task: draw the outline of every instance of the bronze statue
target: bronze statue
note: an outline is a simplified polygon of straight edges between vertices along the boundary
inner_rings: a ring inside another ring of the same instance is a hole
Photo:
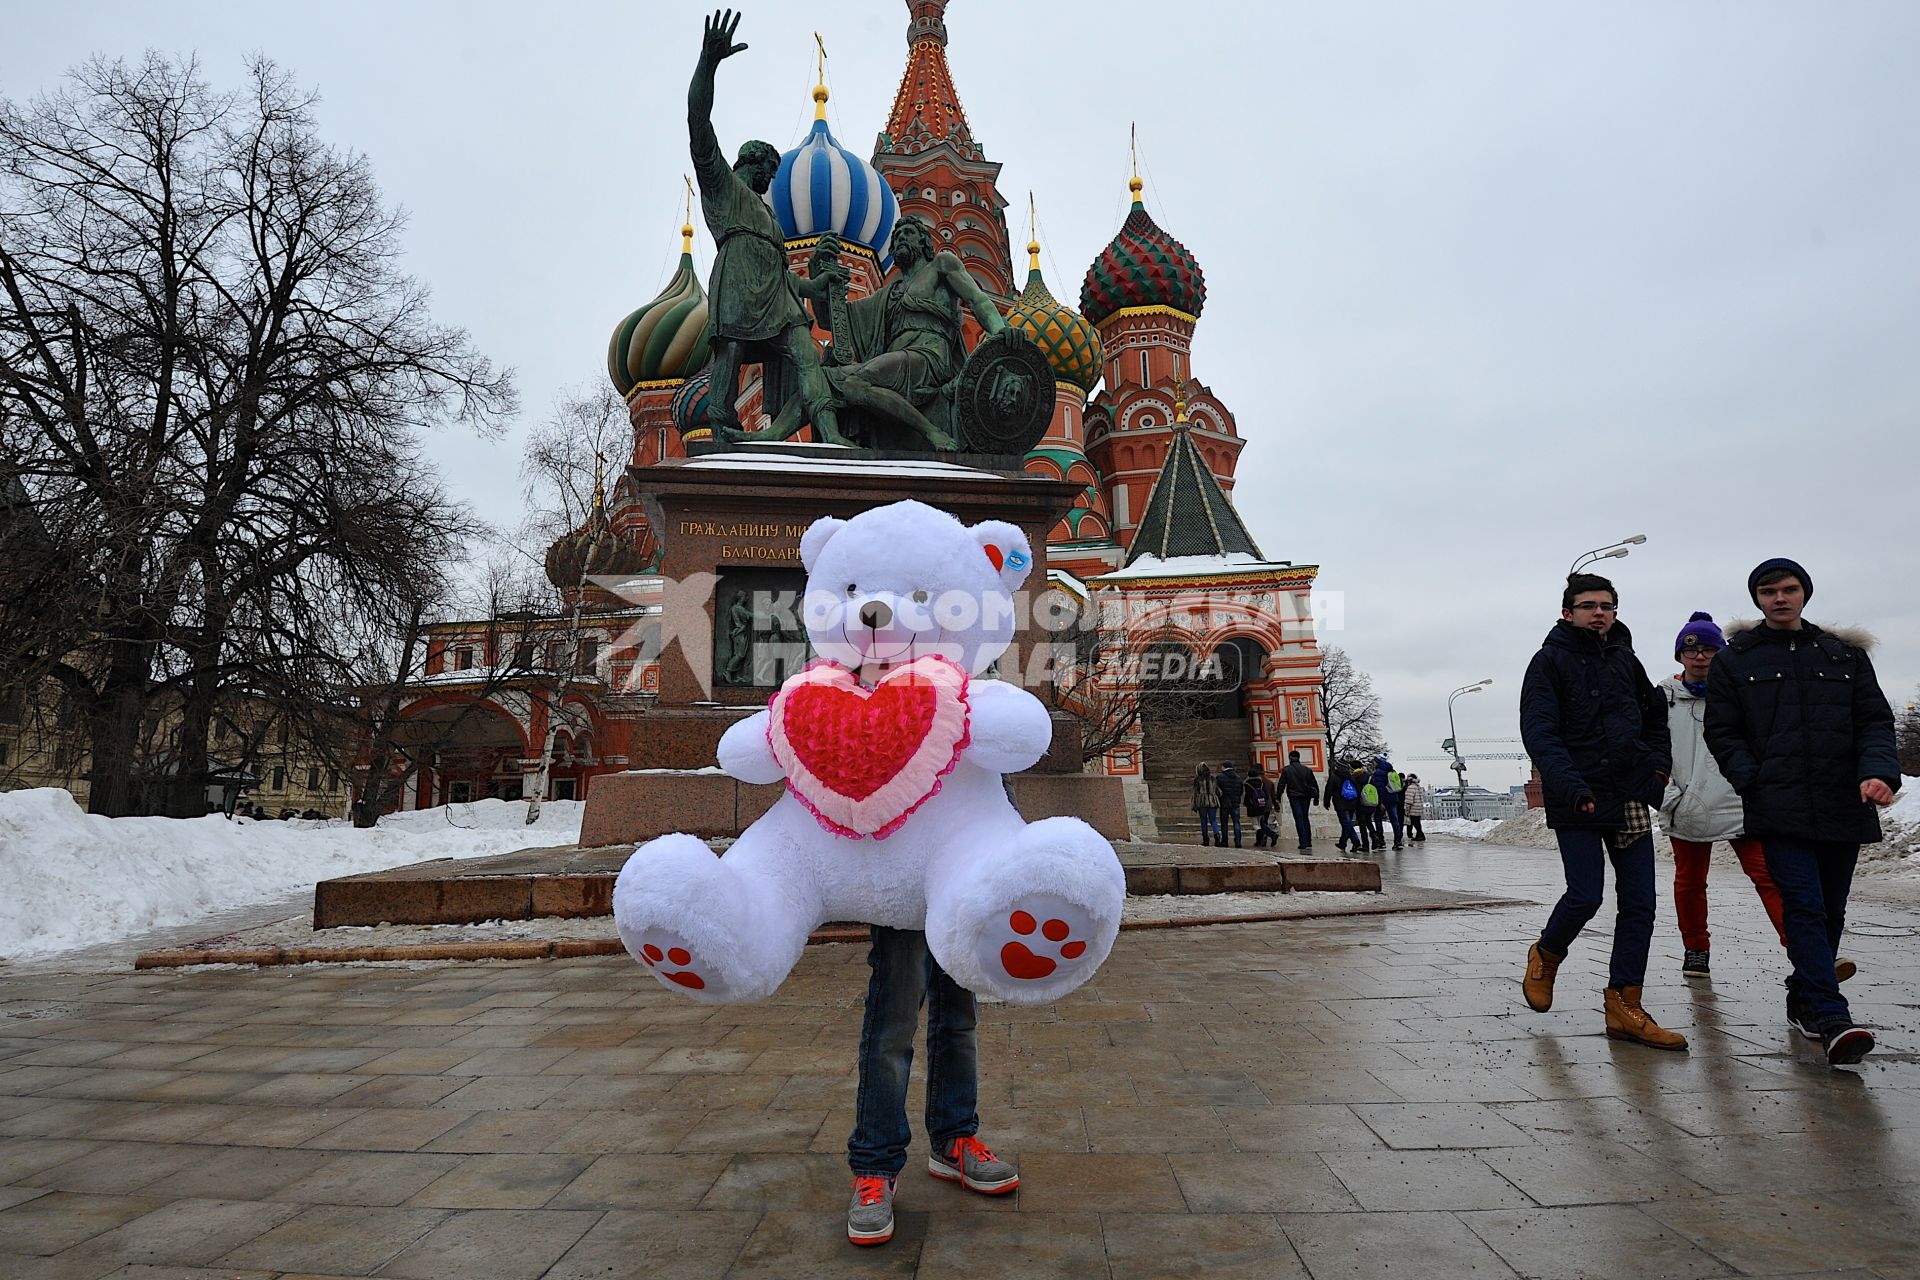
[[[729,9],[706,20],[701,52],[689,91],[688,117],[692,160],[700,187],[702,216],[717,245],[709,285],[712,364],[707,416],[718,437],[736,439],[743,435],[737,414],[738,375],[742,361],[762,363],[771,410],[776,389],[797,380],[797,394],[790,397],[805,409],[823,439],[841,444],[831,392],[822,373],[820,354],[786,262],[784,237],[764,196],[777,171],[781,156],[770,143],[754,139],[743,144],[731,169],[725,162],[711,120],[718,64],[749,46],[732,42],[741,18]]]
[[[953,433],[952,390],[967,359],[961,331],[960,304],[968,306],[989,336],[1002,332],[1007,326],[992,301],[951,251],[936,251],[928,224],[909,214],[898,221],[890,245],[897,270],[884,291],[849,303],[843,302],[846,273],[837,260],[838,240],[828,234],[810,262],[811,279],[803,292],[828,304],[815,306],[816,320],[832,334],[833,349],[825,371],[834,407],[847,407],[912,431],[925,446],[946,452],[964,447]],[[784,440],[804,425],[809,403],[788,399],[769,428],[747,439]]]

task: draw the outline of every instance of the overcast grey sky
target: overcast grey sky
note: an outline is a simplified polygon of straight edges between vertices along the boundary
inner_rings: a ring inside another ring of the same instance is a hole
[[[1459,702],[1462,737],[1513,735],[1519,675],[1553,618],[1565,569],[1578,552],[1639,532],[1650,541],[1610,567],[1650,672],[1669,672],[1672,635],[1696,607],[1723,619],[1749,612],[1744,575],[1771,554],[1801,558],[1817,582],[1809,618],[1870,626],[1888,695],[1904,705],[1920,678],[1920,138],[1920,4],[1848,2],[1239,4],[953,0],[949,57],[969,119],[1017,209],[1036,192],[1049,284],[1066,299],[1125,214],[1128,120],[1138,120],[1150,211],[1200,258],[1210,286],[1192,369],[1233,408],[1246,441],[1236,496],[1267,555],[1322,566],[1321,586],[1347,593],[1345,647],[1375,676],[1400,756],[1436,753],[1449,689],[1491,675],[1494,688]],[[0,93],[30,96],[88,53],[197,52],[217,84],[236,84],[248,52],[269,54],[321,93],[326,136],[370,155],[389,198],[411,210],[410,268],[434,289],[436,312],[518,373],[529,420],[563,389],[601,378],[611,327],[661,287],[677,254],[686,85],[701,35],[698,7],[652,3],[6,4]],[[902,0],[750,4],[739,34],[752,48],[721,69],[716,129],[729,147],[752,135],[790,147],[810,121],[814,30],[826,39],[836,136],[867,153],[899,83],[907,17]],[[433,449],[458,492],[506,523],[517,507],[518,444],[441,436]],[[1486,765],[1473,779],[1503,786],[1521,770]]]

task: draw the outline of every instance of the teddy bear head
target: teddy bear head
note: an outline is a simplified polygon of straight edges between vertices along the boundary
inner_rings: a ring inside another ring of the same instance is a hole
[[[909,499],[869,510],[846,520],[825,516],[809,526],[801,541],[801,558],[808,575],[804,604],[804,623],[816,654],[849,668],[891,668],[931,654],[946,656],[972,674],[980,674],[1009,646],[1016,626],[1014,595],[1032,569],[1032,551],[1026,535],[1011,522],[987,521],[970,526],[934,507]]]

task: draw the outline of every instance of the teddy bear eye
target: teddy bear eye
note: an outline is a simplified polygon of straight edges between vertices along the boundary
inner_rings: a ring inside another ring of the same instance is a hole
[[[854,597],[857,593],[857,584],[849,583],[846,588],[846,593],[849,598]]]
[[[912,593],[912,598],[914,602],[923,604],[927,603],[930,598],[929,592],[925,590],[917,590]]]

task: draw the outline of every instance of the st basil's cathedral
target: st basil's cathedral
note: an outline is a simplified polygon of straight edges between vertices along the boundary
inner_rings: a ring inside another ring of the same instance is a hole
[[[1191,344],[1208,296],[1205,275],[1195,254],[1147,212],[1136,173],[1127,217],[1086,269],[1076,307],[1058,298],[1041,274],[1039,242],[1030,240],[1024,284],[1015,275],[1000,168],[971,130],[948,63],[947,0],[908,0],[907,59],[892,107],[868,158],[849,149],[828,129],[825,82],[815,86],[812,128],[785,154],[766,197],[785,236],[790,267],[800,274],[823,234],[838,235],[852,299],[880,290],[891,265],[886,246],[901,216],[922,218],[1017,327],[1042,348],[1055,375],[1053,416],[1043,438],[1023,459],[1027,471],[1080,486],[1074,506],[1047,537],[1048,587],[1098,612],[1105,665],[1080,694],[1108,734],[1085,768],[1123,778],[1136,830],[1148,838],[1189,836],[1188,785],[1197,763],[1257,762],[1274,775],[1293,750],[1318,774],[1328,767],[1310,597],[1318,567],[1266,558],[1230,500],[1243,439],[1235,415],[1191,369]],[[649,572],[659,564],[663,531],[650,527],[638,489],[648,469],[708,447],[708,305],[688,223],[677,267],[661,292],[614,326],[606,366],[632,420],[631,466],[609,492],[598,492],[586,524],[548,549],[547,574],[579,614],[576,668],[557,702],[493,683],[487,692],[497,756],[467,752],[462,766],[422,772],[407,807],[517,794],[539,776],[551,798],[584,798],[593,776],[639,767],[690,766],[651,749],[645,712],[659,691],[658,664],[644,658]],[[460,698],[461,670],[487,670],[504,658],[473,623],[433,627],[420,712],[439,715]],[[1212,678],[1219,692],[1181,698],[1177,715],[1140,690],[1167,661]],[[748,370],[737,401],[743,423],[763,417],[757,370]],[[589,580],[631,575],[636,586],[608,595]],[[970,315],[963,324],[969,350],[982,335]]]

